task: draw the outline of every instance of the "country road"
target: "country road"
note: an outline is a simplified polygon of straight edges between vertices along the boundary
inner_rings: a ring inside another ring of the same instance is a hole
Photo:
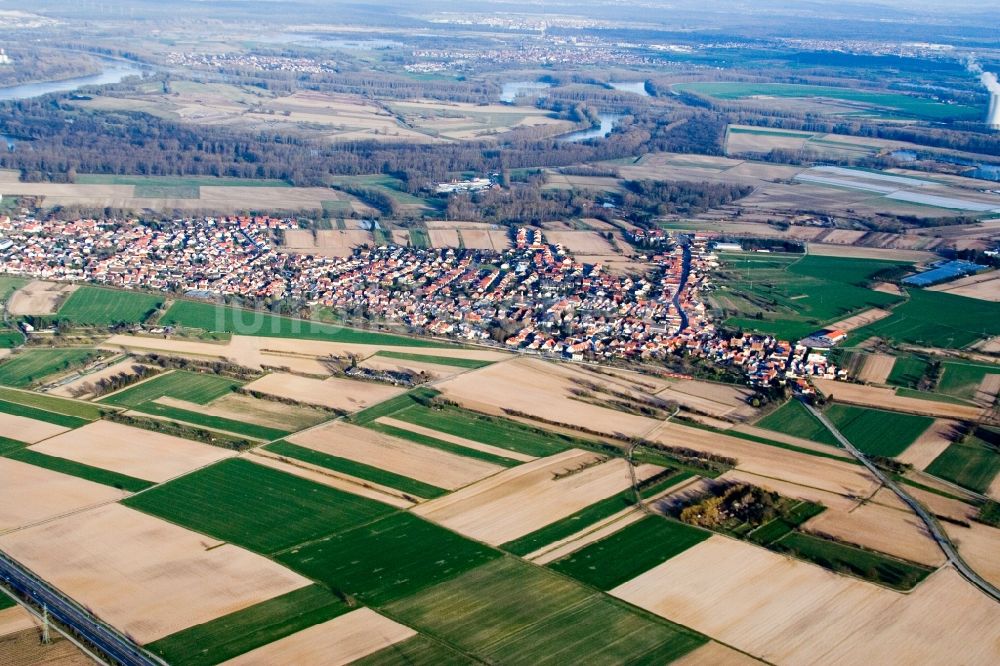
[[[945,554],[948,560],[963,577],[996,601],[1000,602],[1000,590],[984,579],[964,561],[953,544],[933,516],[918,502],[902,489],[900,485],[891,479],[848,440],[820,410],[803,401],[806,407],[836,438],[847,451],[859,461],[888,488],[892,491],[916,513],[925,524],[932,537]]]
[[[163,666],[164,662],[151,655],[125,636],[101,622],[97,618],[15,561],[0,552],[0,580],[10,588],[31,600],[38,608],[45,607],[52,618],[61,624],[70,628],[87,642],[95,646],[114,663],[126,666]]]

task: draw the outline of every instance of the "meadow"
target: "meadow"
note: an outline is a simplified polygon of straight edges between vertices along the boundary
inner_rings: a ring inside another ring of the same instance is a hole
[[[711,532],[670,520],[657,515],[650,515],[601,540],[549,565],[553,569],[604,590],[609,590],[637,576],[710,537]]]
[[[778,409],[772,412],[756,423],[758,427],[807,439],[834,446],[840,446],[836,439],[823,424],[810,413],[800,401],[794,399],[787,402]]]
[[[49,423],[67,428],[77,428],[87,424],[90,421],[78,417],[61,414],[34,407],[8,401],[4,400],[0,400],[0,412],[2,412]]]
[[[776,83],[695,82],[675,85],[675,89],[721,100],[739,100],[759,96],[783,98],[825,98],[852,102],[895,110],[895,114],[932,120],[961,119],[971,120],[978,117],[980,111],[967,105],[947,104],[932,99],[899,93],[826,86]]]
[[[409,513],[397,513],[278,553],[274,558],[293,570],[322,583],[337,592],[376,606],[399,599],[456,576],[500,556],[499,552],[458,535]],[[354,523],[366,523],[356,519]],[[332,532],[328,524],[327,533]]]
[[[25,406],[33,407],[58,414],[77,417],[88,420],[95,420],[101,417],[102,411],[100,407],[81,401],[72,400],[55,396],[8,388],[0,386],[0,400]]]
[[[227,394],[243,384],[242,382],[222,376],[179,370],[164,373],[103,398],[100,402],[122,407],[133,408],[150,401],[165,397],[169,397],[203,405]]]
[[[131,507],[263,554],[270,554],[360,523],[364,523],[393,512],[389,506],[240,459],[229,459],[149,490],[124,502]]]
[[[142,323],[163,304],[163,297],[132,291],[109,289],[87,286],[82,286],[71,294],[53,318],[87,326],[107,326],[120,323]]]
[[[25,448],[5,454],[5,457],[61,473],[131,492],[137,492],[153,486],[152,482],[59,457],[47,455]]]
[[[961,486],[980,493],[985,493],[993,480],[1000,472],[1000,450],[975,436],[970,436],[966,442],[952,442],[925,470],[926,472]]]
[[[724,322],[727,326],[774,335],[782,339],[798,339],[848,315],[870,307],[883,307],[901,300],[898,296],[868,289],[862,286],[870,276],[895,263],[809,255],[744,253],[719,255],[724,264],[717,277],[722,288],[712,293],[711,300],[729,316]]]
[[[446,494],[446,490],[414,479],[341,457],[331,455],[282,440],[263,447],[273,453],[369,481],[375,483],[393,488],[420,498],[431,499]]]
[[[837,572],[846,573],[899,590],[909,590],[933,572],[932,568],[894,558],[875,552],[838,542],[799,532],[792,532],[768,546],[774,550],[791,554]]]
[[[355,661],[351,666],[396,666],[400,664],[406,664],[412,666],[465,666],[471,663],[469,658],[446,646],[440,642],[419,634],[413,637]]]
[[[635,610],[558,574],[507,557],[492,562],[425,591],[392,604],[385,609],[393,616],[429,635],[455,645],[487,663],[555,664],[592,663],[667,663],[705,643],[703,637]]]
[[[4,385],[19,388],[27,387],[55,374],[68,372],[85,364],[98,355],[96,351],[89,349],[71,348],[73,349],[40,349],[22,350],[0,363],[0,385]]]
[[[261,311],[252,311],[226,306],[189,301],[176,301],[158,322],[165,326],[171,325],[214,332],[232,333],[241,335],[318,340],[347,343],[432,348],[450,346],[428,339],[413,338],[385,333],[347,328],[275,315]]]
[[[907,449],[935,420],[930,417],[912,415],[841,404],[834,404],[827,409],[825,414],[849,441],[866,454],[889,457],[897,456]]]
[[[471,369],[475,369],[487,366],[493,363],[493,361],[459,358],[399,352],[382,350],[376,353],[375,356],[399,360],[428,363]]]
[[[893,308],[891,316],[854,331],[850,334],[850,341],[860,342],[872,336],[878,336],[892,343],[903,343],[944,348],[962,348],[984,338],[1000,334],[1000,302],[991,302],[945,293],[910,288],[908,301]]]
[[[926,357],[914,355],[897,357],[887,378],[887,383],[891,385],[906,388],[916,388],[920,381],[924,376],[930,364]]]
[[[321,585],[310,585],[181,631],[146,645],[146,649],[171,663],[183,663],[189,666],[212,666],[311,626],[330,620],[351,610],[347,604]]]
[[[938,383],[937,390],[943,393],[964,399],[970,400],[976,397],[977,388],[987,374],[1000,374],[1000,366],[948,361],[942,364],[942,374]]]

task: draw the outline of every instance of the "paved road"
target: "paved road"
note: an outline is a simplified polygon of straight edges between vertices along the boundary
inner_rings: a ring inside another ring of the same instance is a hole
[[[0,579],[11,588],[32,600],[38,607],[45,606],[53,619],[70,628],[110,658],[112,662],[126,666],[163,666],[163,662],[149,654],[129,639],[98,620],[90,613],[46,583],[15,561],[0,552]]]
[[[1000,591],[967,565],[936,520],[921,504],[914,499],[865,456],[862,452],[852,445],[823,413],[804,402],[808,410],[822,422],[844,447],[850,453],[863,464],[888,488],[894,492],[899,498],[912,508],[925,524],[935,541],[945,554],[948,560],[963,577],[993,599],[1000,602]]]

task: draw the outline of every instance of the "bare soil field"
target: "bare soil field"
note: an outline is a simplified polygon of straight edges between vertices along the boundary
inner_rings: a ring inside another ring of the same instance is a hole
[[[750,425],[740,424],[731,429],[746,434],[817,451],[847,459],[851,458],[850,454],[846,453],[843,449],[775,431],[765,429]]]
[[[232,666],[270,666],[274,664],[323,664],[327,666],[339,666],[350,663],[416,635],[413,629],[397,623],[367,608],[360,608],[347,614],[308,628],[239,656],[223,663]]]
[[[0,533],[84,508],[121,499],[128,494],[114,488],[5,458],[0,458],[0,504]]]
[[[859,466],[847,462],[783,449],[768,445],[667,422],[652,439],[668,446],[679,446],[736,458],[738,470],[850,497],[868,497],[879,487],[876,479]]]
[[[143,644],[310,584],[306,579],[258,555],[117,504],[112,504],[0,537],[0,547],[101,617]]]
[[[974,398],[975,401],[986,406],[992,405],[1000,392],[1000,373],[986,374],[977,388]]]
[[[90,399],[96,397],[96,383],[101,380],[124,373],[130,375],[135,375],[134,366],[139,365],[132,359],[125,359],[94,372],[83,375],[72,381],[60,385],[49,392],[50,394],[81,399]]]
[[[829,509],[806,523],[803,527],[804,531],[836,539],[912,561],[936,567],[945,563],[946,558],[931,536],[922,522],[912,511],[889,508],[875,503],[866,503],[847,511]]]
[[[495,249],[488,230],[475,230],[467,229],[460,231],[462,243],[466,248],[491,250]]]
[[[94,661],[64,637],[56,632],[52,632],[50,644],[43,644],[40,639],[40,629],[32,628],[0,637],[0,651],[3,666],[93,666]]]
[[[33,616],[29,613],[20,605],[17,605],[0,611],[0,637],[2,637],[36,627],[36,622]],[[3,655],[2,647],[0,647],[0,655]]]
[[[429,228],[428,233],[431,245],[436,248],[449,247],[456,248],[460,246],[459,237],[459,232],[455,229],[443,229]]]
[[[4,412],[0,412],[0,435],[22,442],[33,443],[67,432],[67,428],[46,422]]]
[[[900,261],[922,262],[934,259],[936,255],[932,253],[923,251],[886,248],[879,248],[848,245],[838,245],[815,243],[808,243],[809,253],[824,256],[846,257]]]
[[[104,420],[99,420],[75,430],[34,445],[31,450],[158,483],[163,482],[236,454],[228,450],[164,434],[142,430]]]
[[[599,456],[589,452],[573,449],[509,469],[446,496],[420,505],[413,512],[469,537],[494,545],[513,540],[563,518],[593,503],[606,498],[629,487],[628,463],[622,459],[613,459],[597,464]],[[636,470],[637,478],[644,479],[657,473],[661,468],[651,465],[640,465]],[[589,464],[581,471],[571,472]]]
[[[908,447],[903,453],[896,457],[899,462],[912,465],[916,469],[923,470],[952,443],[952,434],[958,426],[957,422],[944,419],[938,419]]]
[[[902,295],[903,293],[899,286],[892,283],[880,282],[875,284],[872,288],[875,291],[897,295]]]
[[[759,412],[745,401],[751,392],[743,387],[730,386],[694,380],[681,380],[671,383],[655,396],[659,398],[675,401],[684,407],[724,420],[745,421],[754,419]]]
[[[611,594],[776,664],[945,663],[987,664],[1000,660],[1000,607],[966,582],[950,566],[932,575],[910,594],[901,594],[739,541],[716,535],[613,590]]]
[[[829,325],[826,327],[847,332],[867,325],[885,318],[891,315],[890,311],[877,308],[873,308]]]
[[[345,458],[450,490],[464,486],[501,471],[502,467],[483,461],[454,454],[438,449],[395,438],[369,429],[340,422],[333,422],[287,438],[292,443],[335,456]]]
[[[983,410],[977,407],[900,396],[896,395],[893,389],[861,385],[827,379],[813,378],[814,385],[826,396],[832,396],[836,401],[864,406],[938,417],[965,420],[978,420]]]
[[[375,420],[379,423],[418,434],[424,435],[471,449],[524,462],[529,462],[537,458],[518,452],[460,437],[408,422],[390,417],[381,417]]]
[[[554,244],[560,244],[573,254],[600,256],[608,255],[613,256],[618,254],[607,240],[597,232],[589,231],[547,231],[543,233],[548,242]]]
[[[384,503],[402,509],[408,509],[416,503],[398,490],[349,475],[337,472],[308,463],[287,458],[262,449],[255,449],[251,453],[254,457],[254,462],[313,482]]]
[[[714,641],[710,641],[701,647],[671,662],[671,666],[718,666],[722,665],[731,666],[758,666],[763,663],[750,656]]]
[[[937,515],[945,516],[953,520],[971,522],[979,512],[975,506],[914,487],[907,487],[907,491],[911,496]]]
[[[374,245],[374,239],[370,231],[358,230],[317,230],[315,239],[311,231],[303,230],[285,230],[285,243],[281,247],[281,251],[337,257],[346,257],[352,254],[355,247],[363,245]]]
[[[313,404],[353,412],[383,401],[402,393],[403,389],[383,384],[338,378],[330,378],[322,380],[282,373],[272,373],[245,385],[245,389],[279,397],[295,400],[305,404]]]
[[[599,384],[595,376],[566,364],[551,363],[535,359],[520,358],[462,374],[440,383],[436,386],[446,397],[472,409],[494,414],[501,414],[503,409],[507,408],[560,423],[574,424],[608,434],[621,433],[628,436],[642,436],[658,425],[658,420],[633,415],[571,399],[571,390],[577,388],[582,378]]]
[[[1000,353],[1000,336],[997,336],[974,344],[973,348],[984,353]]]
[[[773,491],[790,498],[818,503],[831,509],[845,512],[854,509],[862,499],[850,494],[838,493],[780,479],[735,469],[728,471],[718,478],[725,482],[738,482],[745,483]]]
[[[867,382],[879,384],[884,384],[886,380],[891,372],[896,360],[895,356],[879,353],[873,353],[865,357],[864,364],[858,375],[858,379]]]
[[[969,276],[961,279],[928,288],[933,291],[942,291],[957,295],[994,302],[1000,301],[1000,271],[993,271],[987,273]]]
[[[947,534],[958,547],[961,555],[974,570],[994,585],[1000,585],[1000,557],[996,557],[1000,549],[1000,530],[977,522],[972,522],[968,528],[951,524],[944,525]]]
[[[11,315],[43,315],[54,314],[69,295],[77,289],[76,285],[36,280],[31,282],[14,292],[8,302],[8,310]]]

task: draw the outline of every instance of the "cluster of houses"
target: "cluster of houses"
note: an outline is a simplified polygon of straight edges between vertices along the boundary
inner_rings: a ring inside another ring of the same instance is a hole
[[[580,263],[560,245],[547,243],[542,229],[520,227],[512,233],[512,247],[501,251],[397,246],[359,247],[347,258],[276,252],[271,241],[277,230],[295,228],[295,221],[268,217],[187,218],[148,224],[132,220],[41,220],[22,215],[15,219],[0,216],[0,271],[49,279],[85,281],[121,287],[191,294],[294,301],[372,320],[394,323],[435,335],[501,345],[512,350],[583,360],[653,359],[683,352],[742,369],[751,384],[764,386],[811,375],[829,376],[837,371],[808,347],[757,335],[731,336],[717,329],[701,296],[718,262],[705,236],[674,238],[665,232],[651,233],[650,270],[645,276],[611,273],[599,263]]]

